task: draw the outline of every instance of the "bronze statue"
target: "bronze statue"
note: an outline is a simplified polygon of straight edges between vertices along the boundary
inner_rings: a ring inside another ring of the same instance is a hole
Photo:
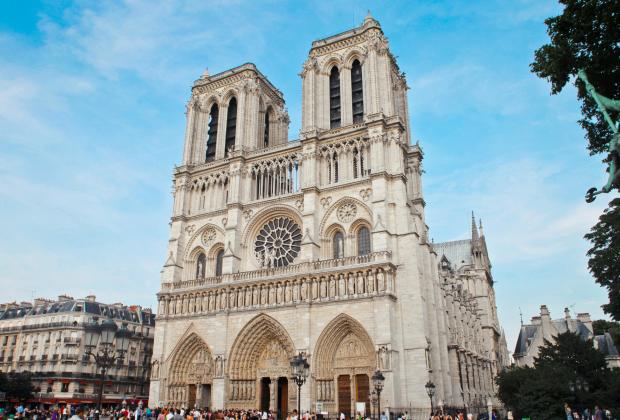
[[[588,190],[586,194],[586,202],[590,203],[594,201],[597,195],[603,193],[608,193],[614,188],[620,190],[620,134],[617,123],[612,120],[607,111],[607,110],[620,111],[620,100],[616,100],[605,97],[597,92],[588,80],[584,69],[579,69],[578,76],[584,83],[587,91],[593,98],[597,104],[599,110],[604,117],[610,128],[614,134],[611,141],[608,146],[609,153],[607,158],[609,175],[607,183],[599,190],[594,187]]]

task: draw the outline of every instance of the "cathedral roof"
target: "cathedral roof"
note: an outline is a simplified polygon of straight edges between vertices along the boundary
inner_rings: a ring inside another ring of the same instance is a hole
[[[283,100],[283,93],[275,87],[267,78],[265,75],[260,72],[254,63],[245,63],[236,67],[211,75],[206,71],[199,79],[194,82],[194,87],[206,85],[242,72],[245,71],[249,71],[253,72],[264,82]]]
[[[457,270],[463,266],[472,264],[472,249],[471,240],[460,240],[433,244],[433,248],[439,257],[445,256],[450,263],[453,269]]]

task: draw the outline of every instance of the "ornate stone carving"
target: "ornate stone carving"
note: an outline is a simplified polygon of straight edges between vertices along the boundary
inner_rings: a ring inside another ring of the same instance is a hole
[[[351,201],[347,201],[340,205],[337,210],[337,217],[340,222],[344,223],[348,223],[354,220],[354,219],[357,214],[357,207],[355,203]]]
[[[369,197],[370,198],[372,191],[371,187],[366,189],[364,189],[360,190],[359,194],[361,198],[365,201],[368,201]]]
[[[326,209],[331,205],[332,201],[331,195],[330,197],[327,197],[321,198],[320,203],[323,207],[325,209]]]
[[[296,200],[295,205],[297,209],[301,212],[303,211],[304,207],[304,202],[303,198],[301,199]]]
[[[226,226],[228,222],[228,218],[227,217],[223,217],[221,221],[223,226],[225,227]]]
[[[212,227],[209,227],[204,230],[201,237],[201,240],[204,245],[208,247],[209,246],[215,241],[217,234],[216,230]]]
[[[185,227],[185,230],[188,235],[190,235],[194,232],[195,228],[195,225],[192,224]]]
[[[302,235],[300,227],[293,221],[286,217],[279,217],[266,223],[260,231],[255,241],[254,249],[256,257],[262,267],[280,267],[288,265],[294,261],[300,251]]]
[[[246,220],[250,218],[253,214],[253,210],[251,209],[246,209],[243,211],[243,215]]]

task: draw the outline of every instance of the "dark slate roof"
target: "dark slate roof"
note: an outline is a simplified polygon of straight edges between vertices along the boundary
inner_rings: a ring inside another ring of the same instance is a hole
[[[463,266],[472,264],[472,249],[471,240],[467,239],[468,240],[462,240],[438,243],[432,245],[435,251],[440,258],[444,256],[448,259],[453,269],[458,269]]]
[[[521,327],[521,328],[515,349],[514,354],[516,356],[526,353],[528,346],[528,342],[532,340],[535,336],[538,328],[534,325],[526,325]]]
[[[21,306],[0,311],[0,320],[5,320],[17,318],[21,318],[27,315],[32,316],[47,314],[75,312],[84,312],[99,316],[103,316],[119,320],[148,325],[154,325],[155,321],[155,315],[145,310],[140,310],[137,306],[127,307],[128,306],[119,307],[115,305],[109,305],[82,299],[64,301],[48,302],[34,306]]]
[[[620,355],[613,341],[612,336],[608,333],[604,333],[603,335],[599,335],[594,337],[595,342],[596,341],[599,352],[600,351],[607,356],[618,356]]]

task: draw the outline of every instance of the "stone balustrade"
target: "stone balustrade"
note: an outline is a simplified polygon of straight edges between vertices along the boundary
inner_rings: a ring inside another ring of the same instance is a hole
[[[356,257],[308,262],[276,268],[270,268],[215,277],[163,285],[159,298],[158,315],[165,317],[188,316],[196,314],[207,314],[225,311],[254,310],[263,308],[304,303],[321,303],[333,301],[357,299],[385,295],[394,295],[395,287],[395,267],[391,262],[391,252],[385,251]]]

